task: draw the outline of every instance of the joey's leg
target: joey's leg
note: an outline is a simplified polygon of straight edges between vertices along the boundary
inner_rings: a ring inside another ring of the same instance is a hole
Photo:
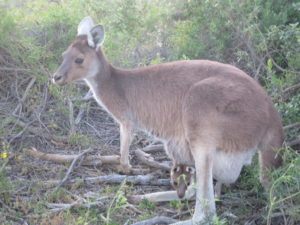
[[[131,168],[131,166],[129,160],[129,148],[132,141],[133,135],[132,131],[132,127],[130,125],[120,124],[120,151],[121,155],[120,160],[120,164],[123,172],[125,173],[129,173]]]

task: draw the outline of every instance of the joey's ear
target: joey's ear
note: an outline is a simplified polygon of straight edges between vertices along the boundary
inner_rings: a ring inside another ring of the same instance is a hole
[[[99,25],[94,26],[90,31],[93,39],[94,45],[95,43],[96,50],[103,44],[105,37],[105,33],[104,26],[99,24]]]
[[[194,174],[195,172],[195,168],[191,167],[186,167],[186,172],[191,173],[189,174]]]
[[[94,26],[93,20],[89,17],[86,17],[82,19],[78,26],[77,31],[78,32],[77,35],[87,35],[88,43],[90,47],[95,47],[94,41],[90,31]]]

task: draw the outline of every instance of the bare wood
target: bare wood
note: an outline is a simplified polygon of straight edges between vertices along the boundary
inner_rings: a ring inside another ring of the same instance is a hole
[[[300,122],[296,122],[296,123],[291,124],[283,127],[283,128],[285,131],[293,128],[300,127]]]
[[[145,175],[139,175],[133,176],[116,174],[112,174],[110,175],[94,177],[90,177],[84,178],[84,182],[94,184],[99,184],[103,183],[112,184],[121,184],[125,180],[130,183],[137,185],[144,185],[165,186],[170,186],[170,182],[169,179],[158,179],[153,175],[149,174]],[[56,185],[60,183],[60,180],[51,180],[43,182],[43,185],[49,186]],[[75,179],[71,179],[73,180],[69,180],[69,183],[75,183],[79,180]]]
[[[169,224],[177,222],[178,220],[171,218],[163,216],[157,216],[159,217],[154,217],[154,218],[142,221],[132,224],[133,225],[154,225],[161,224],[159,225],[164,224]]]
[[[292,92],[293,92],[300,89],[300,83],[299,83],[297,84],[296,84],[287,88],[284,90],[283,91],[284,95],[285,94]]]
[[[80,155],[68,155],[58,154],[44,153],[39,151],[35,148],[32,148],[27,151],[29,155],[34,156],[32,157],[38,158],[44,160],[49,160],[58,163],[72,162],[75,158],[79,156]],[[94,165],[98,166],[104,164],[119,164],[119,158],[121,158],[117,155],[103,156],[98,155],[94,155],[92,156],[87,156],[82,163],[82,165]]]
[[[76,132],[75,122],[74,115],[74,109],[72,101],[69,99],[68,98],[69,114],[69,119],[70,127],[69,136],[74,135]]]
[[[300,138],[297,138],[287,143],[289,147],[290,145],[290,147],[300,144]]]
[[[57,188],[61,186],[66,182],[69,177],[69,176],[74,169],[75,166],[78,160],[86,154],[92,151],[92,149],[88,148],[90,149],[85,150],[74,158],[72,162],[72,163],[68,169],[67,173],[66,174],[63,179],[62,179],[60,183],[57,187]],[[80,166],[80,162],[79,165],[77,166]]]
[[[24,68],[10,67],[0,67],[0,71],[29,71],[29,69]]]
[[[51,134],[46,133],[46,135],[44,130],[40,128],[31,126],[29,126],[25,129],[31,133],[41,137],[43,137],[49,140],[53,140],[57,142],[67,142],[69,138],[66,136],[58,136]],[[12,117],[7,119],[10,121],[8,122],[14,123],[23,128],[24,128],[28,125],[27,124],[20,120]]]
[[[194,187],[189,187],[185,194],[186,195],[182,198],[179,198],[176,191],[166,191],[156,192],[139,195],[133,195],[127,196],[129,202],[136,204],[140,203],[143,199],[145,199],[151,202],[167,202],[173,200],[191,200],[195,198],[195,191],[196,191]]]
[[[160,144],[158,145],[152,145],[144,147],[142,150],[147,153],[152,153],[164,151],[164,145]]]
[[[69,203],[46,203],[45,205],[50,208],[50,212],[58,212],[72,208],[81,208],[79,207],[85,208],[89,208],[97,206],[97,207],[102,206],[104,206],[104,200],[110,198],[109,196],[104,196],[99,198],[95,201],[90,203],[86,203],[78,202],[67,204]]]
[[[140,161],[146,165],[159,169],[168,170],[168,172],[171,168],[171,167],[165,164],[160,163],[155,161],[154,158],[150,157],[152,156],[146,153],[141,150],[137,149],[139,150],[135,150],[134,152],[138,159]]]

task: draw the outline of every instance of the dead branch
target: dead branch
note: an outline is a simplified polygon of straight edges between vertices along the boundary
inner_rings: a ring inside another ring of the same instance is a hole
[[[291,147],[296,145],[300,144],[300,138],[297,138],[287,143],[287,145]]]
[[[159,217],[155,217],[147,220],[142,221],[132,224],[133,225],[148,225],[165,224],[169,224],[178,222],[179,221],[168,217],[162,216],[157,216]]]
[[[298,127],[300,127],[300,122],[296,122],[296,123],[291,124],[283,127],[284,130],[286,131],[286,130]]]
[[[43,137],[49,140],[53,140],[57,142],[66,142],[68,141],[68,137],[66,136],[58,136],[50,134],[49,133],[45,134],[44,130],[40,128],[31,126],[28,126],[27,129],[29,132],[38,136]],[[10,123],[14,123],[19,126],[23,128],[24,128],[28,125],[27,124],[20,120],[16,118],[10,117],[12,118],[8,118],[8,119]]]
[[[144,198],[145,199],[151,202],[168,202],[174,200],[191,200],[195,199],[196,191],[193,187],[189,187],[189,188],[185,194],[184,198],[182,199],[179,198],[176,191],[172,190],[173,191],[165,191],[155,192],[139,195],[133,195],[127,196],[129,202],[133,204],[137,204],[141,202]]]
[[[293,92],[300,89],[300,83],[296,84],[287,88],[284,90],[283,89],[283,94],[285,94]]]
[[[58,212],[72,208],[89,208],[97,206],[104,206],[104,201],[102,201],[111,197],[108,196],[105,196],[98,198],[96,201],[89,203],[76,202],[71,204],[61,203],[46,203],[45,205],[50,208],[50,212]]]
[[[75,134],[76,130],[74,116],[74,109],[72,101],[69,98],[68,102],[69,110],[69,117],[70,129],[69,134],[70,136]]]
[[[29,92],[29,91],[34,84],[36,80],[36,77],[33,77],[30,81],[26,88],[22,98],[20,100],[18,104],[13,113],[15,115],[21,108],[22,110],[22,106],[26,99]]]
[[[147,153],[152,153],[164,151],[164,145],[160,144],[158,145],[151,145],[143,148],[142,150]]]
[[[77,161],[83,156],[88,153],[92,151],[90,148],[88,149],[83,151],[83,152],[76,156],[72,162],[72,163],[63,179],[62,179],[60,183],[57,187],[58,188],[62,186],[67,180],[69,177],[69,176],[74,169],[75,166]],[[80,166],[80,162],[79,165],[77,166]]]
[[[153,175],[149,174],[145,175],[138,175],[134,176],[128,175],[112,174],[110,175],[101,176],[95,177],[88,177],[83,179],[85,183],[94,184],[99,184],[103,183],[112,184],[121,184],[125,180],[129,183],[131,183],[137,185],[144,185],[165,186],[170,186],[170,182],[169,179],[158,179]],[[43,184],[47,186],[58,185],[60,182],[60,180],[51,180],[43,182]],[[68,182],[70,183],[75,183],[79,180],[75,179],[73,179]]]
[[[140,162],[144,163],[144,164],[149,166],[152,167],[159,169],[168,170],[168,171],[172,168],[169,165],[163,164],[155,161],[150,155],[146,153],[141,150],[137,149],[139,150],[135,150],[134,152]]]
[[[49,160],[54,162],[59,163],[71,162],[79,156],[80,155],[71,155],[55,154],[45,153],[41,152],[34,148],[32,148],[27,151],[30,156],[40,159],[45,160]],[[92,156],[87,156],[82,163],[82,165],[91,165],[98,166],[104,164],[119,164],[119,159],[121,158],[117,155],[103,156],[98,155],[94,155]]]
[[[0,71],[28,71],[30,70],[25,68],[11,67],[0,67]]]

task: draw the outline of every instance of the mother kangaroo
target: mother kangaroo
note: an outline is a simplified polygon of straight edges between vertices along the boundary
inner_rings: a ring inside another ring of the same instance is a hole
[[[76,80],[84,80],[91,90],[96,100],[120,125],[120,148],[121,154],[120,163],[125,173],[130,172],[129,151],[133,130],[137,128],[149,132],[162,140],[169,156],[175,163],[187,165],[194,165],[196,170],[196,203],[194,215],[191,220],[179,222],[178,224],[195,224],[215,215],[215,207],[213,185],[213,177],[223,183],[232,183],[237,179],[243,166],[251,161],[253,155],[258,151],[260,166],[260,180],[265,187],[268,183],[267,170],[281,165],[282,157],[275,150],[281,147],[283,140],[283,132],[280,118],[271,100],[258,83],[242,71],[231,65],[205,60],[193,60],[172,62],[130,70],[124,70],[114,67],[106,58],[101,48],[105,38],[105,33],[102,25],[95,25],[90,17],[86,17],[79,23],[77,37],[63,54],[63,62],[53,76],[53,82],[58,85],[64,85]]]

